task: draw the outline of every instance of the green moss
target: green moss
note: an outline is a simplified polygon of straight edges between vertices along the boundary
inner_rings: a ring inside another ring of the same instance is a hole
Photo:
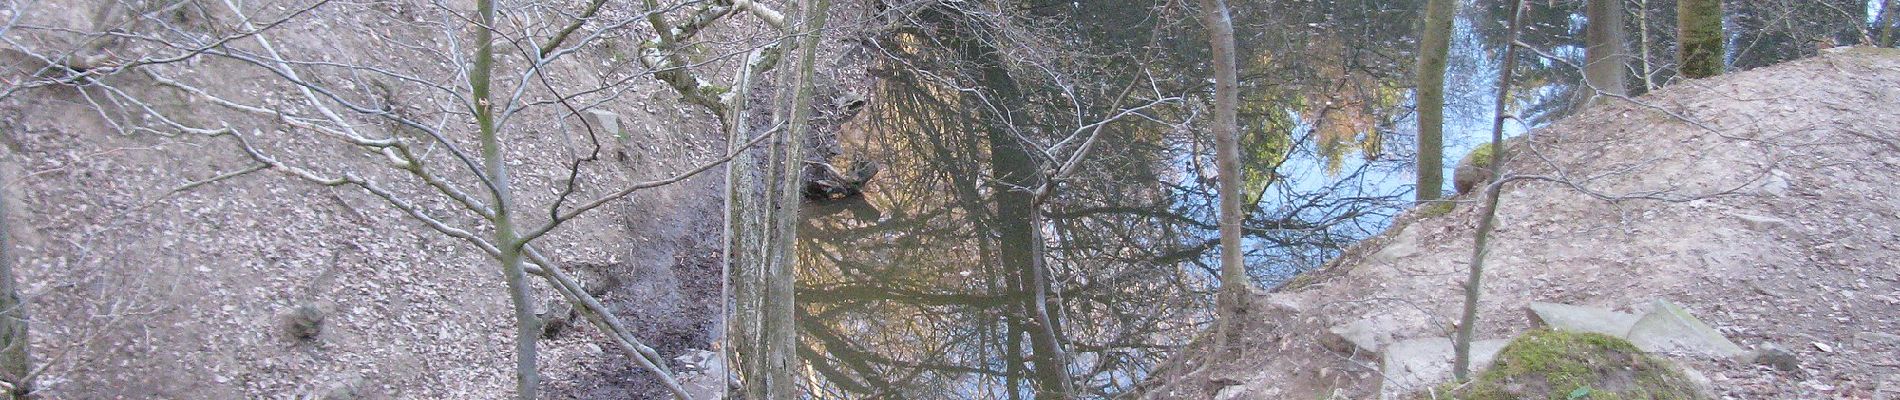
[[[1422,218],[1431,218],[1446,215],[1455,209],[1455,203],[1448,201],[1437,201],[1421,205],[1417,207],[1417,214]]]
[[[1493,148],[1492,144],[1487,142],[1479,145],[1471,150],[1465,157],[1465,163],[1472,165],[1481,169],[1488,169],[1493,157]]]
[[[731,90],[729,87],[720,85],[702,85],[699,90],[701,95],[710,98],[716,99],[723,95]]]
[[[1669,363],[1642,352],[1624,340],[1602,334],[1561,332],[1540,330],[1523,335],[1501,350],[1492,367],[1453,396],[1460,399],[1481,400],[1532,399],[1570,400],[1583,399],[1706,399],[1693,383]]]

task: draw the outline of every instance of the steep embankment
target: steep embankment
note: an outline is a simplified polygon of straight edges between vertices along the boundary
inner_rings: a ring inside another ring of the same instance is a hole
[[[1900,285],[1900,198],[1891,193],[1900,178],[1900,51],[1835,48],[1816,58],[1709,79],[1683,82],[1641,98],[1599,106],[1513,142],[1512,173],[1542,177],[1505,186],[1489,260],[1477,336],[1481,339],[1510,338],[1531,328],[1523,310],[1532,301],[1631,309],[1659,298],[1677,302],[1746,349],[1772,343],[1793,351],[1802,368],[1786,373],[1733,358],[1673,357],[1703,375],[1716,394],[1744,398],[1875,398],[1877,391],[1900,396],[1900,391]],[[1382,372],[1379,348],[1406,339],[1451,336],[1461,305],[1461,287],[1480,208],[1469,195],[1447,215],[1408,214],[1386,233],[1362,243],[1330,265],[1272,293],[1259,295],[1238,360],[1199,366],[1203,354],[1188,353],[1159,375],[1147,395],[1159,398],[1376,398],[1393,373]],[[1358,322],[1375,349],[1327,344],[1330,329]]]

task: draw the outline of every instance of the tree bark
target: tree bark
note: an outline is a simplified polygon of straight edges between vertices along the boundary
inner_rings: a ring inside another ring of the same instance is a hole
[[[1678,60],[1680,73],[1686,78],[1704,78],[1719,75],[1724,72],[1725,38],[1723,31],[1723,9],[1722,0],[1679,0],[1677,4],[1678,8]]]
[[[31,392],[31,383],[28,379],[32,368],[30,355],[29,324],[26,316],[25,303],[20,295],[12,261],[17,255],[12,251],[9,233],[10,223],[8,219],[7,182],[4,169],[0,169],[0,378],[13,387],[8,393],[8,398],[23,399]]]
[[[534,312],[527,284],[522,252],[524,244],[517,234],[513,218],[514,206],[506,167],[500,147],[500,139],[497,131],[491,90],[494,61],[493,43],[494,9],[493,0],[477,0],[477,7],[481,26],[477,30],[475,61],[469,73],[471,89],[480,139],[483,167],[491,182],[490,192],[495,206],[493,221],[495,225],[494,242],[499,251],[498,259],[513,309],[516,331],[516,361],[517,399],[532,400],[538,397],[537,341],[541,330],[538,318]]]
[[[1215,73],[1215,116],[1213,128],[1216,144],[1216,159],[1220,199],[1221,289],[1218,301],[1218,323],[1215,341],[1217,354],[1225,353],[1230,335],[1236,334],[1237,324],[1246,315],[1246,296],[1249,291],[1249,280],[1242,258],[1243,251],[1240,240],[1241,206],[1239,154],[1237,115],[1238,84],[1235,40],[1231,17],[1225,0],[1200,0],[1204,22],[1208,30]]]
[[[1638,40],[1637,46],[1639,50],[1640,71],[1642,83],[1642,93],[1646,93],[1657,88],[1654,78],[1655,73],[1651,53],[1652,42],[1650,33],[1649,0],[1638,0],[1637,24]]]
[[[1586,50],[1584,74],[1586,84],[1601,94],[1617,96],[1627,96],[1629,55],[1626,46],[1624,0],[1589,0],[1586,9],[1586,23],[1585,34]],[[1601,101],[1593,92],[1593,102]]]
[[[797,63],[794,70],[781,77],[779,117],[786,123],[773,142],[769,154],[764,221],[769,233],[764,244],[766,248],[760,279],[762,296],[757,349],[751,360],[745,387],[747,399],[794,399],[799,397],[796,373],[798,369],[795,285],[796,279],[796,242],[804,165],[804,140],[811,124],[816,52],[823,34],[828,14],[829,0],[803,0],[790,18],[797,22],[787,30],[784,42],[797,49]]]
[[[730,293],[723,294],[733,302],[732,316],[722,322],[728,331],[723,339],[732,344],[724,352],[731,366],[745,376],[761,370],[752,366],[761,358],[754,357],[762,346],[759,325],[764,299],[762,289],[764,250],[762,242],[765,229],[762,218],[765,212],[759,194],[759,165],[752,150],[746,148],[746,140],[753,136],[749,123],[749,102],[754,76],[750,65],[760,60],[757,52],[748,57],[747,67],[743,67],[734,85],[734,95],[726,106],[728,151],[736,155],[727,165],[726,243],[724,279],[731,286]]]
[[[1429,0],[1426,6],[1417,65],[1418,150],[1416,192],[1417,201],[1424,202],[1440,199],[1443,191],[1443,151],[1444,85],[1450,38],[1457,7],[1457,0]]]
[[[1463,312],[1454,343],[1454,377],[1457,382],[1464,382],[1468,380],[1470,368],[1470,349],[1477,321],[1477,309],[1482,287],[1483,265],[1488,249],[1489,236],[1494,229],[1503,176],[1504,166],[1508,161],[1508,153],[1503,143],[1503,124],[1508,117],[1506,113],[1517,59],[1518,46],[1512,45],[1507,47],[1503,58],[1494,108],[1495,112],[1491,135],[1492,158],[1490,164],[1490,182],[1486,187],[1484,209],[1475,238],[1473,253],[1468,269],[1468,276],[1464,286]],[[1507,43],[1516,43],[1520,34],[1524,0],[1513,0]]]

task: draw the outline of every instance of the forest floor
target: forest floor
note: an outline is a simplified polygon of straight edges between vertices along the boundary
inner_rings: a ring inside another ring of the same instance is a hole
[[[513,393],[513,321],[498,263],[477,248],[431,230],[358,188],[319,186],[269,169],[178,191],[174,189],[252,164],[230,140],[189,135],[120,134],[94,108],[99,95],[63,86],[37,90],[0,102],[0,174],[4,172],[16,269],[30,308],[34,361],[47,368],[36,389],[46,398],[313,398],[329,393],[350,393],[356,398],[502,399]],[[718,168],[689,180],[636,193],[569,222],[536,245],[593,287],[641,339],[669,358],[709,346],[719,304],[722,174]],[[676,94],[652,80],[635,80],[626,94],[598,107],[619,114],[623,137],[605,142],[608,161],[593,164],[582,195],[679,174],[723,155],[724,141],[713,115],[679,102]],[[543,339],[540,363],[549,398],[649,398],[663,392],[649,374],[616,350],[589,324]],[[263,140],[287,162],[328,172],[353,168],[455,224],[472,224],[473,217],[361,150],[318,145],[319,135],[301,132]],[[517,199],[523,205],[546,205],[559,191],[563,168],[577,149],[530,136],[507,145]],[[340,63],[389,58],[368,45],[310,33],[374,16],[324,12],[269,32],[289,54],[318,54]],[[295,103],[294,91],[268,88],[272,73],[219,60],[195,63],[217,87],[258,88],[240,95]],[[31,9],[27,23],[58,27],[86,27],[95,2],[54,2]],[[284,331],[279,317],[305,303],[320,304],[329,314],[315,340],[298,340]],[[283,127],[200,102],[188,117],[191,121],[220,121],[266,136]],[[554,292],[536,279],[537,305],[558,301]],[[593,75],[568,74],[551,79],[592,84]],[[468,176],[447,162],[439,173],[456,179]],[[428,29],[371,22],[377,29]],[[391,36],[429,38],[437,32],[424,31]]]
[[[1507,339],[1532,328],[1523,310],[1532,300],[1640,311],[1653,299],[1673,300],[1747,350],[1771,343],[1792,351],[1801,365],[1797,371],[1780,371],[1739,358],[1671,357],[1702,375],[1718,399],[1900,399],[1900,261],[1900,124],[1900,50],[1832,49],[1814,58],[1707,79],[1681,82],[1629,101],[1613,100],[1531,133],[1512,147],[1511,173],[1545,178],[1505,186],[1486,268],[1477,338]],[[1379,341],[1452,336],[1462,305],[1462,287],[1481,207],[1474,196],[1461,196],[1455,209],[1440,216],[1411,211],[1384,233],[1353,247],[1341,258],[1283,288],[1258,294],[1241,343],[1220,362],[1204,366],[1205,349],[1184,352],[1155,376],[1144,395],[1155,398],[1250,399],[1378,398],[1383,378],[1379,355],[1322,346],[1329,328],[1372,318],[1389,328]]]
[[[210,180],[255,165],[229,137],[121,131],[114,120],[153,122],[133,111],[120,116],[102,85],[140,96],[187,124],[233,127],[254,144],[288,164],[325,173],[351,172],[381,185],[435,217],[480,236],[493,233],[480,219],[378,155],[321,134],[223,107],[127,71],[92,85],[55,85],[0,100],[0,164],[15,268],[30,310],[34,361],[46,368],[35,389],[46,398],[332,398],[478,399],[511,398],[515,389],[512,310],[498,263],[475,246],[432,230],[363,189],[325,187],[270,169]],[[563,91],[561,107],[543,104],[514,115],[501,145],[524,224],[539,225],[566,184],[570,163],[598,150],[598,160],[587,164],[565,209],[636,183],[669,178],[721,159],[727,147],[718,116],[691,104],[630,59],[651,28],[638,23],[611,28],[561,61],[521,74],[520,54],[498,51],[501,74]],[[716,167],[686,180],[635,192],[562,224],[533,244],[598,296],[644,342],[669,360],[710,346],[720,322],[724,169]],[[465,19],[474,5],[421,1],[313,3],[322,9],[305,13],[290,2],[242,2],[259,21],[289,18],[252,38],[248,32],[228,45],[247,50],[266,37],[288,58],[309,63],[310,81],[339,86],[342,96],[441,121],[448,142],[473,150],[477,141],[457,108],[466,72],[451,65],[469,59],[454,33],[433,22]],[[613,399],[665,397],[663,387],[589,324],[579,322],[540,341],[544,395],[550,398]],[[24,82],[42,66],[26,50],[58,53],[90,42],[81,33],[123,21],[104,21],[117,2],[54,0],[0,13],[19,17],[19,25],[0,48],[0,83]],[[176,78],[234,101],[315,115],[297,89],[272,71],[229,59],[203,55],[163,67]],[[738,46],[778,39],[759,19],[739,15],[707,27],[693,57],[703,79],[725,82],[742,63]],[[820,45],[826,67],[817,102],[828,105],[869,83],[853,35],[841,34]],[[350,114],[371,137],[410,137],[437,174],[465,189],[480,186],[438,143],[373,118]],[[214,33],[237,22],[232,12],[209,2],[175,5],[210,9],[166,14],[168,23]],[[309,341],[291,337],[281,319],[306,303],[327,310],[321,333]],[[645,21],[644,5],[608,3],[595,18],[601,21]],[[616,115],[621,131],[585,137],[582,121],[596,110]],[[106,41],[103,51],[126,57],[176,50],[145,47],[138,41]],[[369,66],[443,84],[407,84],[352,69],[319,66]],[[546,284],[531,278],[537,313],[562,302]],[[868,11],[840,5],[833,19],[840,26],[860,26]],[[823,113],[814,132],[833,135],[842,118]],[[772,98],[768,74],[752,94],[759,105]],[[529,103],[547,103],[539,87],[515,93]],[[815,134],[823,151],[837,139]],[[752,114],[760,123],[771,118],[763,109]]]
[[[95,119],[60,117],[92,115],[78,98],[46,95],[0,110],[0,166],[12,181],[6,188],[19,275],[29,301],[36,361],[50,367],[39,388],[51,398],[301,398],[345,388],[363,398],[501,398],[512,392],[513,323],[498,264],[471,246],[428,229],[359,189],[323,187],[270,171],[254,173],[175,193],[174,188],[246,165],[226,142],[114,134]],[[718,308],[722,177],[717,171],[677,184],[643,191],[571,222],[540,243],[588,285],[604,290],[601,300],[666,358],[708,346]],[[590,324],[582,323],[542,342],[541,363],[548,393],[556,398],[641,399],[663,392],[650,375],[609,345]],[[632,163],[612,166],[608,185],[658,178],[716,157],[720,138],[635,129],[634,140],[667,153],[646,160],[679,160],[658,169]],[[316,340],[296,340],[280,329],[279,316],[305,303],[323,304],[329,313]],[[298,155],[298,161],[320,166],[359,161],[360,155],[316,153]],[[554,180],[531,177],[517,181],[518,193],[554,194]],[[552,290],[537,283],[538,305],[557,301]],[[645,126],[679,126],[680,122],[625,120]]]

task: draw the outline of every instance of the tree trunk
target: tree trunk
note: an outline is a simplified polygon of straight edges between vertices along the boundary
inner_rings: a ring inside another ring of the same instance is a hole
[[[1628,96],[1627,90],[1629,57],[1626,47],[1624,0],[1589,0],[1586,9],[1586,62],[1584,70],[1585,83],[1601,94],[1616,96]],[[1592,98],[1598,97],[1593,93]]]
[[[494,7],[493,0],[478,0],[477,5],[481,26],[477,31],[475,61],[469,73],[471,88],[481,145],[481,153],[496,211],[493,221],[495,225],[494,242],[500,251],[498,258],[513,309],[516,328],[516,359],[517,399],[530,400],[538,397],[537,341],[541,330],[529,296],[522,254],[524,244],[517,235],[513,219],[514,206],[506,167],[500,147],[491,92],[494,59],[493,46]]]
[[[1508,160],[1508,153],[1503,143],[1503,124],[1507,116],[1507,109],[1517,58],[1518,46],[1507,46],[1502,62],[1494,111],[1494,118],[1491,134],[1492,157],[1490,164],[1489,182],[1486,186],[1484,209],[1476,234],[1472,258],[1468,266],[1468,276],[1464,286],[1463,312],[1454,343],[1454,377],[1457,382],[1467,382],[1470,369],[1470,349],[1477,321],[1478,302],[1482,291],[1483,266],[1488,249],[1489,236],[1495,227],[1496,212],[1500,196],[1504,167]],[[1517,42],[1521,29],[1523,0],[1512,0],[1507,44]]]
[[[998,190],[993,196],[997,217],[992,226],[998,237],[1000,262],[1006,267],[1012,296],[1022,299],[1016,304],[1032,349],[1038,399],[1068,399],[1073,393],[1072,379],[1067,372],[1067,357],[1058,331],[1059,323],[1050,311],[1049,296],[1050,283],[1047,277],[1046,254],[1042,232],[1041,206],[1036,202],[1034,193],[1019,188],[1038,187],[1044,177],[1030,151],[1014,133],[1003,126],[1007,121],[1000,118],[986,130],[991,149],[990,164],[997,180],[1013,188]],[[983,75],[992,88],[997,88],[1005,104],[1017,104],[1022,98],[1001,64],[986,64]]]
[[[1234,32],[1226,0],[1200,0],[1204,23],[1208,29],[1215,73],[1215,117],[1213,124],[1216,146],[1216,158],[1220,203],[1221,281],[1222,289],[1217,302],[1219,320],[1215,339],[1216,349],[1212,354],[1224,354],[1230,335],[1236,334],[1236,324],[1246,315],[1246,296],[1249,291],[1249,280],[1242,258],[1243,251],[1240,240],[1241,208],[1239,153],[1237,115],[1238,84]]]
[[[1724,72],[1725,38],[1723,31],[1723,11],[1722,0],[1679,0],[1677,4],[1678,8],[1678,61],[1681,74],[1688,78],[1704,78],[1719,75]]]
[[[1895,40],[1895,35],[1896,25],[1900,25],[1900,21],[1896,18],[1900,12],[1900,0],[1886,0],[1881,8],[1877,18],[1875,27],[1878,29],[1878,36],[1875,40],[1874,45],[1878,47],[1893,47],[1896,45]]]
[[[1637,46],[1640,52],[1640,71],[1643,84],[1641,93],[1646,93],[1657,88],[1654,78],[1653,60],[1651,56],[1651,48],[1652,44],[1649,21],[1649,0],[1638,0],[1637,22],[1638,40]]]
[[[7,398],[24,399],[31,390],[31,382],[26,379],[31,370],[29,324],[26,315],[25,304],[20,296],[12,261],[16,256],[10,247],[8,203],[6,197],[8,187],[4,169],[0,169],[0,378],[13,387]]]
[[[1444,85],[1450,39],[1458,0],[1429,0],[1426,6],[1417,65],[1417,74],[1418,148],[1416,197],[1419,202],[1438,200],[1443,193],[1443,151]]]
[[[755,70],[750,67],[762,57],[758,51],[750,54],[733,87],[734,93],[728,106],[726,126],[729,152],[736,155],[727,164],[726,242],[724,278],[731,288],[722,299],[732,299],[732,316],[722,321],[727,330],[723,339],[731,344],[723,353],[734,370],[746,376],[756,371],[765,371],[752,365],[763,359],[755,356],[762,347],[759,331],[764,297],[762,290],[764,261],[763,235],[767,232],[763,222],[765,210],[759,197],[759,166],[753,150],[746,147],[747,140],[754,136],[749,123],[749,103]]]
[[[811,124],[816,52],[827,20],[829,0],[803,0],[792,16],[795,21],[782,43],[793,44],[798,51],[796,69],[781,76],[779,116],[786,116],[784,128],[774,137],[769,156],[764,220],[769,233],[764,242],[767,251],[762,255],[760,320],[758,328],[759,348],[747,357],[752,358],[745,386],[747,399],[796,399],[799,395],[796,373],[798,369],[795,285],[796,279],[796,239],[802,198],[800,192],[804,167],[804,140]]]
[[[1009,369],[1012,377],[1025,375],[1038,399],[1066,399],[1075,396],[1074,382],[1067,369],[1068,361],[1059,320],[1052,310],[1051,285],[1046,264],[1047,255],[1042,234],[1042,208],[1033,189],[1041,186],[1047,178],[1035,154],[1010,124],[1026,119],[1014,113],[1029,107],[1027,98],[1010,72],[1002,52],[980,38],[983,33],[967,18],[981,18],[957,13],[956,9],[933,9],[920,17],[931,23],[967,30],[945,33],[946,41],[962,61],[970,63],[977,85],[989,91],[986,98],[966,97],[965,102],[996,101],[1000,103],[995,112],[980,112],[981,123],[989,149],[989,174],[997,183],[988,205],[971,207],[994,210],[994,217],[982,225],[984,229],[995,232],[996,253],[995,264],[1001,267],[1007,296],[1020,299],[1013,302],[1009,340],[1018,344],[1026,336],[1031,352],[1030,356],[1013,355],[1034,364],[1028,372],[1018,366]],[[981,196],[975,190],[981,183],[956,184],[964,204],[979,204]]]

